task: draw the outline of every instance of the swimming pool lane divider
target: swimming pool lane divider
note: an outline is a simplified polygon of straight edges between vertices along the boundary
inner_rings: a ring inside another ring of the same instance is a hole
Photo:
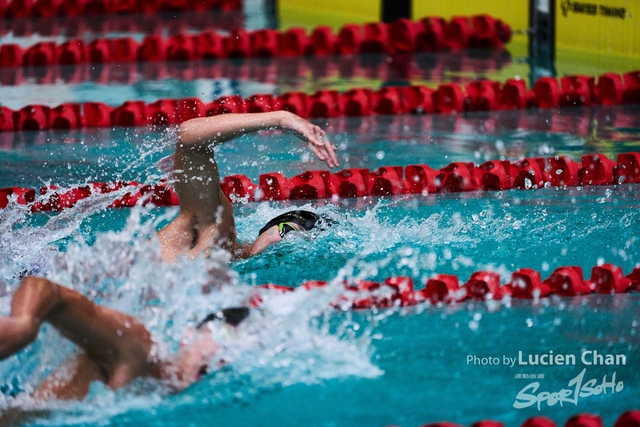
[[[44,67],[0,67],[0,86],[41,85],[76,85],[89,82],[101,85],[132,85],[136,83],[172,79],[184,81],[203,80],[214,80],[232,77],[236,81],[247,81],[277,85],[288,79],[302,80],[309,76],[316,78],[336,77],[340,79],[353,79],[362,78],[367,80],[384,81],[400,80],[405,81],[428,78],[432,81],[444,81],[453,63],[459,73],[470,75],[475,72],[488,73],[501,70],[511,64],[512,58],[505,50],[487,50],[481,58],[465,53],[450,51],[431,55],[427,65],[418,54],[388,55],[338,55],[285,57],[281,56],[261,58],[257,61],[210,60],[185,62],[174,61],[166,62],[161,61],[141,63],[132,62],[95,64],[59,65]],[[237,19],[237,14],[226,20]],[[464,80],[471,81],[471,77]]]
[[[433,305],[454,304],[466,301],[499,301],[505,298],[528,299],[548,298],[553,295],[561,297],[573,297],[593,294],[616,294],[640,291],[640,266],[635,267],[633,271],[625,276],[620,267],[612,264],[603,264],[592,268],[590,280],[585,279],[581,266],[564,266],[556,268],[547,279],[542,280],[540,272],[530,268],[520,268],[513,272],[509,281],[501,285],[500,276],[496,271],[475,271],[465,283],[458,276],[447,274],[436,274],[429,278],[422,289],[415,290],[412,276],[392,276],[381,282],[362,280],[343,281],[344,291],[332,302],[333,306],[343,309],[361,309],[407,307],[423,303]],[[295,288],[271,283],[256,286],[256,292],[251,298],[251,306],[258,307],[270,293],[302,292],[329,286],[329,281],[309,280]]]
[[[36,130],[149,126],[174,125],[193,118],[229,113],[250,113],[281,110],[287,110],[306,118],[357,117],[377,115],[422,114],[442,113],[449,114],[478,111],[510,110],[532,108],[551,108],[602,105],[640,104],[640,70],[623,74],[606,73],[596,78],[582,75],[560,77],[560,81],[552,77],[543,77],[537,80],[532,89],[527,89],[526,81],[519,79],[509,79],[503,84],[497,81],[481,80],[462,85],[452,83],[442,84],[436,89],[421,85],[407,86],[387,86],[375,91],[368,88],[355,88],[342,93],[335,90],[320,90],[310,95],[303,92],[289,92],[276,96],[269,94],[256,94],[245,99],[240,96],[224,96],[206,104],[198,98],[164,99],[148,104],[142,101],[127,101],[117,107],[111,107],[102,102],[66,103],[53,108],[42,105],[29,105],[16,111],[0,105],[0,132]]]
[[[178,11],[195,10],[199,11],[220,9],[225,10],[235,10],[242,9],[243,0],[119,0],[115,1],[109,0],[8,0],[0,0],[0,19],[10,19],[34,17],[66,16],[97,15],[133,13],[156,13],[166,11],[174,12]]]
[[[566,427],[604,427],[604,423],[599,415],[588,413],[580,413],[570,417],[563,426]],[[621,414],[612,427],[640,427],[640,410],[630,410]],[[556,427],[559,425],[549,418],[542,416],[534,416],[525,420],[519,427]],[[485,419],[471,424],[470,427],[505,427],[505,424],[499,421]],[[421,425],[420,427],[463,427],[453,422],[445,421]],[[549,397],[550,404],[552,397]],[[397,426],[386,426],[389,427],[399,427]]]
[[[619,153],[616,161],[609,159],[603,154],[583,155],[580,164],[565,155],[548,158],[527,158],[517,161],[493,160],[477,165],[470,162],[454,162],[438,170],[423,164],[400,166],[385,166],[373,171],[363,168],[351,168],[333,173],[327,170],[311,170],[289,178],[278,172],[261,174],[257,185],[249,177],[240,174],[226,176],[222,179],[221,188],[230,201],[237,203],[272,201],[329,199],[336,202],[344,198],[359,198],[369,196],[427,195],[436,193],[486,191],[517,189],[522,190],[631,183],[640,183],[640,152]],[[110,207],[131,207],[139,204],[161,206],[178,206],[179,201],[175,191],[164,182],[145,184],[118,181],[114,182],[95,182],[70,188],[61,188],[53,184],[39,189],[16,187],[0,188],[0,208],[6,208],[10,202],[29,206],[32,212],[58,211],[72,207],[81,200],[96,194],[116,193]]]
[[[346,55],[375,52],[388,54],[427,51],[457,50],[466,48],[487,49],[502,49],[511,37],[511,28],[502,21],[487,15],[478,15],[470,17],[455,17],[448,21],[438,17],[427,17],[417,21],[402,18],[391,24],[380,22],[364,24],[345,24],[336,35],[329,26],[318,26],[309,34],[300,26],[283,31],[264,29],[253,31],[234,29],[226,36],[213,31],[206,31],[198,34],[184,33],[165,39],[156,34],[146,36],[140,44],[131,37],[117,38],[99,38],[85,45],[83,40],[77,39],[58,44],[54,42],[40,42],[26,49],[16,44],[5,44],[0,46],[0,67],[22,67],[92,63],[124,62],[181,61],[203,59],[232,58],[342,54]],[[179,2],[187,2],[187,0],[165,0]],[[36,0],[51,2],[60,0]]]

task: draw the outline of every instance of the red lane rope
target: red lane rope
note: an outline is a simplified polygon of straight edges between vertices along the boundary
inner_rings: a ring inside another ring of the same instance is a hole
[[[494,160],[477,165],[469,162],[454,162],[438,170],[423,164],[381,167],[373,172],[363,168],[352,168],[333,173],[326,170],[312,170],[289,178],[278,172],[261,174],[257,185],[244,175],[232,175],[224,177],[221,184],[222,191],[233,202],[331,199],[336,201],[342,198],[371,196],[426,195],[435,193],[523,189],[640,183],[640,152],[619,153],[616,162],[601,154],[583,155],[580,164],[565,155],[548,158],[526,158],[515,162]],[[173,189],[163,182],[142,185],[136,182],[95,183],[64,189],[53,186],[39,188],[37,198],[35,189],[12,187],[0,189],[0,208],[5,208],[12,199],[19,204],[29,204],[32,212],[63,210],[74,206],[77,202],[94,194],[106,194],[117,191],[125,194],[111,203],[110,207],[131,207],[141,203],[159,206],[179,206],[179,201]]]
[[[456,275],[444,274],[436,274],[429,278],[422,289],[415,289],[412,277],[406,276],[392,276],[381,282],[362,280],[344,281],[344,290],[332,304],[343,309],[363,309],[401,307],[413,306],[421,303],[440,304],[455,304],[470,300],[480,301],[501,300],[506,297],[521,299],[530,299],[545,298],[554,295],[564,297],[571,297],[592,294],[614,294],[640,291],[640,266],[636,266],[632,272],[625,276],[621,268],[612,264],[603,264],[592,268],[591,277],[586,279],[580,266],[562,266],[555,269],[547,279],[542,280],[540,272],[530,268],[520,268],[513,272],[509,281],[501,285],[500,275],[493,271],[478,271],[473,273],[465,283]],[[308,290],[328,286],[328,281],[311,280],[302,283],[298,288],[273,284],[264,284],[256,287],[260,290],[251,298],[251,303],[254,307],[261,304],[265,295],[264,290],[271,292],[293,292],[297,289]]]
[[[265,29],[249,32],[243,29],[232,30],[227,37],[212,31],[195,34],[181,34],[165,39],[157,35],[149,35],[140,43],[129,37],[113,39],[100,38],[86,45],[82,40],[72,40],[58,45],[54,42],[40,42],[26,49],[14,44],[0,45],[0,67],[19,67],[115,62],[141,62],[175,60],[211,59],[229,57],[287,56],[367,53],[368,52],[401,53],[469,48],[502,48],[511,36],[511,29],[505,22],[486,15],[453,18],[447,22],[443,18],[429,17],[419,21],[401,19],[392,24],[378,22],[362,25],[346,24],[336,35],[329,26],[318,26],[309,34],[302,28],[297,27],[284,31]]]
[[[279,110],[287,110],[308,118],[349,116],[390,115],[412,113],[454,113],[472,111],[507,110],[539,107],[544,108],[571,107],[633,103],[640,104],[640,70],[623,74],[607,73],[596,78],[588,76],[566,76],[558,80],[551,77],[543,77],[536,81],[532,89],[528,91],[525,80],[509,79],[503,85],[496,81],[482,80],[463,85],[450,83],[441,85],[436,89],[423,86],[384,87],[376,91],[366,88],[352,89],[343,93],[333,90],[320,90],[311,95],[300,92],[288,92],[276,97],[271,94],[257,94],[244,99],[239,96],[224,96],[207,104],[196,98],[174,99],[162,99],[150,104],[139,101],[127,101],[118,107],[111,107],[101,102],[73,103],[62,104],[54,108],[41,105],[29,105],[16,111],[0,106],[0,131],[13,131],[125,126],[174,125],[192,118],[228,113],[249,113]]]
[[[245,20],[241,11],[231,10],[213,13],[204,13],[196,11],[183,12],[179,14],[152,14],[130,13],[125,15],[115,14],[110,16],[106,19],[85,19],[81,16],[49,16],[6,21],[0,21],[0,36],[6,36],[10,34],[15,38],[29,37],[33,35],[39,35],[43,37],[50,37],[59,36],[67,38],[82,38],[87,32],[102,34],[114,32],[123,33],[156,34],[174,34],[215,29],[227,31],[244,26]]]
[[[8,2],[1,0],[0,5],[0,18],[11,19],[33,17],[95,15],[101,15],[123,13],[134,13],[138,12],[149,13],[155,13],[163,11],[204,10],[220,9],[225,10],[236,10],[242,8],[242,0],[12,0]]]
[[[449,52],[443,52],[430,58],[432,62],[427,65],[422,63],[411,54],[368,57],[362,55],[342,56],[332,55],[328,56],[280,57],[263,58],[259,63],[252,61],[203,61],[194,66],[180,62],[150,62],[142,64],[132,63],[79,64],[74,66],[57,65],[44,68],[0,67],[0,84],[4,86],[18,86],[26,83],[43,85],[48,84],[77,84],[89,81],[99,84],[132,84],[137,81],[161,80],[175,78],[185,81],[200,79],[218,79],[232,76],[233,80],[246,80],[277,84],[288,78],[300,80],[311,74],[315,78],[336,76],[349,79],[360,77],[378,81],[423,79],[427,78],[432,81],[444,81],[453,62],[460,73],[489,72],[502,69],[511,63],[511,56],[502,50],[491,50],[480,58]],[[459,81],[472,81],[474,78],[463,78]]]
[[[564,425],[564,427],[604,427],[602,418],[598,415],[587,413],[579,413],[569,418]],[[640,427],[640,410],[630,410],[621,414],[613,426],[614,427]],[[534,416],[524,421],[519,427],[557,427],[557,424],[552,420],[543,416]],[[502,422],[491,420],[482,420],[471,424],[471,427],[506,427]],[[423,424],[421,427],[461,427],[460,425],[446,421],[441,422]],[[389,427],[398,427],[396,426],[386,426]]]

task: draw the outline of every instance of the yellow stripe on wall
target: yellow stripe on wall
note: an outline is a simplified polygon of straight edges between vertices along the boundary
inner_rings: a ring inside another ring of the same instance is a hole
[[[293,26],[300,26],[310,29],[320,25],[328,25],[336,30],[348,23],[359,23],[377,22],[381,21],[381,0],[325,0],[319,1],[297,0],[278,0],[278,17],[281,29],[287,29]]]
[[[620,56],[640,59],[640,0],[556,0],[556,38],[558,53],[566,49],[605,55],[598,60],[608,61],[607,56]],[[637,67],[640,63],[636,63]]]

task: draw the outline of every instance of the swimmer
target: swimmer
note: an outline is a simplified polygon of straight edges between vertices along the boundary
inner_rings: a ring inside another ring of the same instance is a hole
[[[325,132],[319,127],[290,112],[278,111],[252,114],[228,114],[188,120],[179,126],[174,157],[174,169],[175,189],[180,202],[180,213],[171,223],[158,232],[162,258],[167,262],[175,262],[178,257],[186,254],[194,257],[215,247],[220,247],[230,252],[234,258],[244,258],[257,254],[272,244],[281,240],[286,233],[293,230],[300,231],[308,229],[309,221],[305,218],[309,213],[289,216],[278,222],[269,221],[270,227],[263,229],[255,242],[243,246],[237,240],[232,207],[220,187],[220,178],[213,147],[245,134],[261,130],[278,129],[290,132],[308,144],[317,157],[331,167],[339,166],[334,146],[329,142]]]
[[[249,309],[242,307],[226,309],[206,316],[196,327],[185,331],[179,352],[165,359],[160,359],[153,350],[154,342],[149,332],[137,319],[122,313],[97,304],[76,292],[44,278],[29,276],[22,280],[12,299],[10,316],[0,316],[0,361],[21,350],[36,339],[42,323],[49,323],[62,335],[74,343],[81,351],[74,357],[66,361],[49,375],[34,393],[34,398],[41,400],[55,398],[63,400],[82,399],[88,393],[91,382],[100,381],[115,390],[142,376],[164,380],[175,391],[183,389],[199,379],[207,371],[210,361],[220,350],[220,345],[213,340],[211,330],[212,322],[221,321],[224,327],[235,328],[249,315]]]
[[[248,308],[229,309],[207,316],[193,331],[186,331],[181,350],[172,358],[162,361],[152,354],[154,343],[149,332],[138,320],[125,314],[96,304],[79,293],[43,278],[30,276],[24,278],[13,296],[10,316],[0,316],[0,360],[11,356],[35,340],[42,323],[49,323],[82,351],[74,358],[64,363],[47,378],[34,394],[36,398],[82,399],[87,393],[91,382],[100,381],[113,389],[119,388],[139,377],[165,379],[177,389],[182,389],[198,379],[205,371],[220,347],[211,337],[210,323],[219,318],[226,327],[235,328],[248,314]],[[238,258],[251,256],[282,239],[288,232],[309,230],[322,220],[312,212],[298,210],[284,213],[268,222],[260,231],[258,237],[252,244],[242,245],[237,241],[232,206],[221,190],[219,174],[213,147],[236,137],[260,130],[279,129],[293,133],[308,145],[314,153],[330,167],[338,166],[334,147],[320,128],[292,113],[280,111],[254,114],[232,114],[188,120],[179,126],[174,157],[175,189],[180,201],[180,211],[176,218],[158,233],[163,260],[174,263],[181,255],[197,256],[219,246]]]

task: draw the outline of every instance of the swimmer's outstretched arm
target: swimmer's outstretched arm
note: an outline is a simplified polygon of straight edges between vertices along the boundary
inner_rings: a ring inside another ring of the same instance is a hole
[[[128,383],[133,377],[151,375],[154,367],[149,360],[149,353],[153,344],[149,333],[135,318],[96,304],[76,292],[56,284],[44,278],[25,277],[14,294],[11,305],[11,313],[9,317],[0,316],[0,360],[11,356],[34,341],[43,322],[50,323],[64,336],[85,351],[87,357],[103,375],[102,381],[114,389]]]
[[[212,117],[200,118],[189,120],[181,124],[179,128],[179,144],[176,148],[205,149],[212,144],[216,145],[245,134],[267,129],[279,129],[291,132],[307,143],[320,160],[325,161],[329,167],[337,167],[338,163],[334,148],[328,140],[326,134],[321,128],[294,114],[286,111],[275,111],[275,112],[244,114],[225,114]]]

